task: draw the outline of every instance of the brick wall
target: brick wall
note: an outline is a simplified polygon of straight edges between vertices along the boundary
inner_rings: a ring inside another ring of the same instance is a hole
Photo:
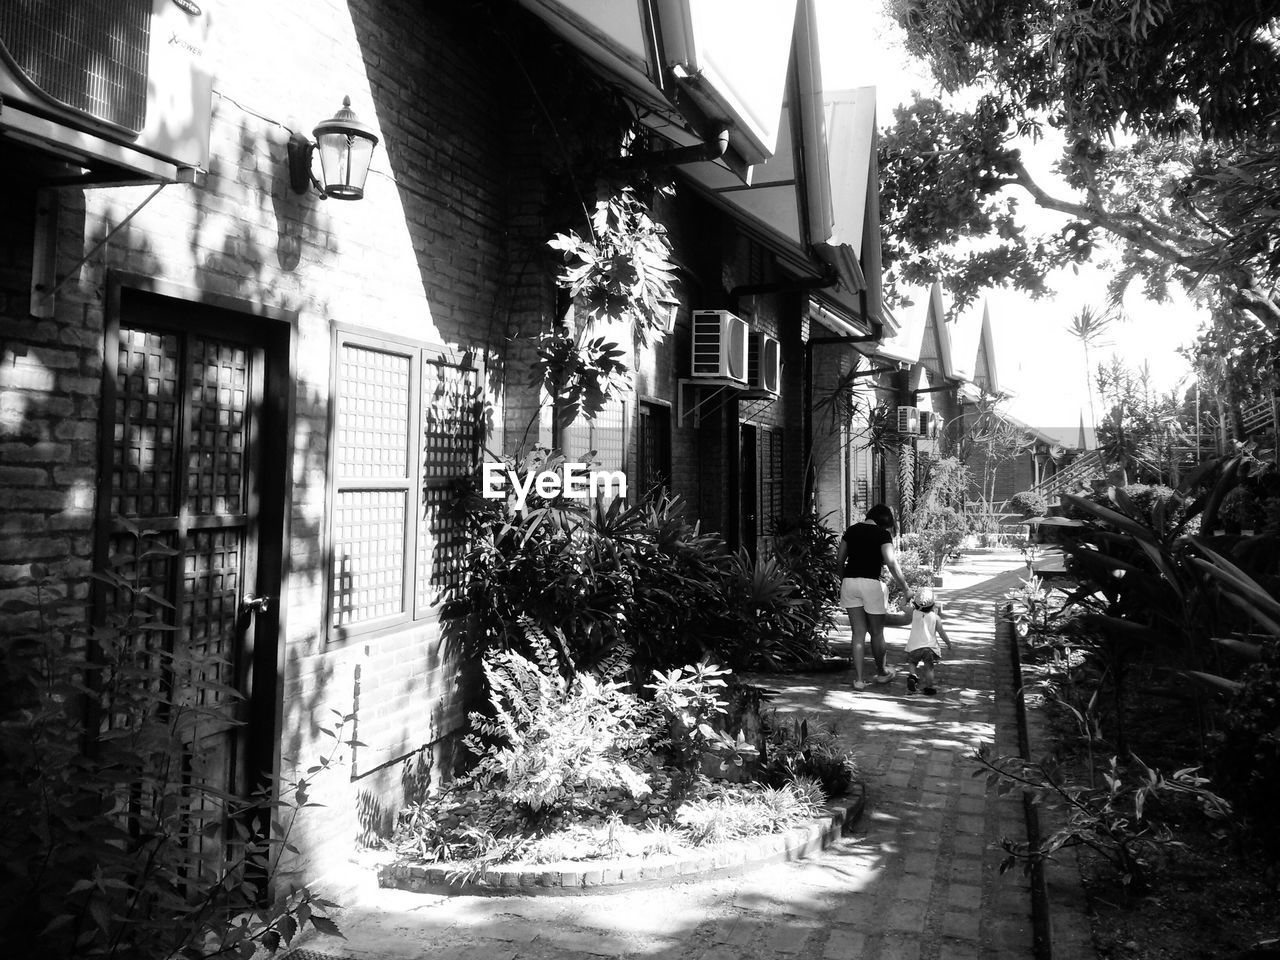
[[[491,446],[504,446],[503,429],[525,412],[503,410],[507,382],[529,376],[518,354],[506,367],[494,362],[512,331],[537,325],[550,290],[541,268],[529,268],[530,250],[542,241],[540,166],[531,162],[530,100],[482,11],[393,0],[293,4],[228,0],[215,8],[216,72],[210,172],[203,186],[169,185],[59,292],[53,319],[27,317],[34,186],[5,191],[0,259],[0,611],[9,630],[34,621],[34,562],[47,563],[70,616],[83,615],[95,504],[104,327],[111,271],[123,271],[194,300],[217,297],[247,315],[276,311],[293,319],[294,422],[289,452],[291,511],[281,618],[284,657],[282,755],[308,766],[326,743],[319,730],[336,712],[355,714],[355,733],[368,747],[345,752],[350,764],[318,785],[323,811],[308,811],[293,838],[308,856],[303,871],[341,891],[353,842],[390,823],[400,804],[450,763],[446,735],[460,727],[471,685],[430,619],[409,630],[337,644],[329,641],[322,621],[328,577],[325,554],[332,329],[337,323],[468,352],[488,367],[487,399],[497,408]],[[294,195],[288,188],[284,148],[290,130],[306,131],[335,112],[344,96],[381,135],[364,201],[350,204]],[[68,191],[59,224],[60,274],[138,205],[150,187]]]

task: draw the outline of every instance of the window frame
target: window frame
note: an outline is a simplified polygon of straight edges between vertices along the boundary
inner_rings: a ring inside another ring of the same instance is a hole
[[[429,362],[456,366],[471,374],[478,389],[484,385],[484,365],[473,356],[436,343],[398,337],[385,331],[344,324],[334,324],[331,339],[330,378],[323,557],[323,611],[322,634],[326,645],[340,645],[359,639],[371,639],[439,620],[439,606],[432,602],[419,609],[417,586],[420,548],[428,532],[427,505],[424,493],[428,483],[437,487],[450,485],[455,477],[427,479],[423,414],[424,370]],[[405,530],[401,560],[400,611],[351,625],[337,625],[332,622],[335,604],[334,565],[337,543],[337,505],[340,494],[347,490],[402,490],[406,497]],[[342,399],[340,372],[345,346],[378,351],[409,359],[409,404],[406,438],[406,476],[402,478],[371,478],[340,477],[338,428]],[[474,454],[478,455],[485,445],[484,419],[477,415]]]
[[[649,452],[644,444],[645,430],[643,421],[647,419],[660,425],[656,431],[660,449],[653,459],[662,461],[656,465],[665,469],[652,471],[656,474],[661,473],[665,480],[664,485],[668,492],[672,491],[674,484],[672,409],[670,403],[645,397],[637,402],[636,443],[636,477],[638,489],[631,499],[636,502],[650,491],[646,481],[645,453]]]

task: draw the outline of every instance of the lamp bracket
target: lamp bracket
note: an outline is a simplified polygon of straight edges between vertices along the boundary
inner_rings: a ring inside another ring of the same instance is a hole
[[[313,186],[320,199],[329,199],[323,186],[312,172],[312,160],[315,148],[314,142],[308,139],[302,134],[294,132],[286,143],[290,184],[293,193],[304,194]]]

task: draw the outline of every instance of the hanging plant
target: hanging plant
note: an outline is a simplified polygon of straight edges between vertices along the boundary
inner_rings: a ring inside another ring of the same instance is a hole
[[[652,336],[666,334],[672,307],[678,302],[674,290],[675,269],[665,229],[651,218],[647,205],[627,186],[617,192],[597,202],[590,220],[592,236],[586,239],[573,231],[556,234],[547,244],[564,255],[565,266],[556,279],[559,286],[568,292],[587,327],[623,320],[632,322],[637,341],[644,346]]]

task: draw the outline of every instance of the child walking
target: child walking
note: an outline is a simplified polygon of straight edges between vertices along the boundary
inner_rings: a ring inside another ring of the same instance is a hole
[[[952,645],[936,609],[933,589],[927,586],[917,587],[911,603],[912,609],[910,633],[906,648],[906,655],[911,667],[907,682],[908,690],[914,693],[923,680],[922,692],[931,696],[937,693],[934,683],[934,667],[942,658],[938,642],[939,638],[945,643],[950,653]],[[918,668],[919,678],[915,673]]]

